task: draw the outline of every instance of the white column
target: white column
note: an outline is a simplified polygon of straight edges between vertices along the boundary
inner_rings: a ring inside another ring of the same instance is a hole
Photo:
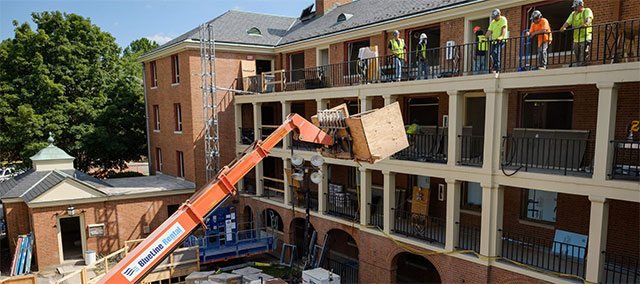
[[[328,108],[328,100],[324,99],[316,99],[317,107],[317,111],[324,110]]]
[[[447,166],[455,166],[461,157],[461,146],[460,139],[457,137],[462,133],[463,119],[463,93],[458,91],[448,91],[449,99],[449,107],[448,137]]]
[[[363,225],[368,225],[370,219],[371,213],[371,205],[370,205],[372,197],[372,171],[363,167],[359,168],[360,176],[360,223]]]
[[[589,199],[591,201],[589,234],[588,239],[588,251],[586,257],[586,280],[593,283],[600,283],[605,280],[603,277],[603,270],[605,262],[604,256],[601,252],[606,250],[608,223],[609,205],[608,200],[604,197],[594,196],[590,196]]]
[[[285,206],[289,206],[291,203],[293,194],[292,190],[289,185],[289,182],[286,169],[291,169],[292,167],[291,160],[288,158],[282,158],[283,162],[283,176],[284,202]]]
[[[234,110],[235,112],[235,129],[236,133],[235,144],[241,144],[242,142],[241,138],[242,132],[241,134],[242,122],[242,104],[235,104]]]
[[[506,135],[508,114],[508,91],[503,89],[485,89],[486,98],[485,115],[485,125],[483,157],[483,170],[496,172],[500,170],[500,156],[502,137]]]
[[[395,206],[396,203],[395,198],[396,185],[395,178],[395,172],[383,171],[383,219],[384,231],[389,234],[394,226]]]
[[[446,179],[447,186],[446,215],[446,235],[445,250],[449,251],[453,251],[458,244],[459,234],[460,204],[461,192],[460,186],[461,182],[457,180],[452,180]]]
[[[254,137],[254,141],[257,141],[261,139],[261,132],[260,130],[262,122],[261,119],[261,102],[253,102],[253,115]],[[256,184],[256,196],[262,196],[264,192],[263,181],[262,183],[263,175],[263,162],[259,162],[261,163],[256,164],[255,168]]]
[[[393,103],[397,100],[397,96],[389,95],[383,95],[384,102],[384,106],[385,106],[389,105]]]
[[[291,102],[289,101],[283,101],[285,100],[281,101],[282,117],[282,122],[284,122],[289,114],[291,113]],[[290,148],[290,135],[292,135],[293,134],[288,134],[282,141],[283,148],[281,149],[285,149],[285,150]]]
[[[491,257],[499,255],[500,253],[501,246],[500,246],[502,235],[498,230],[502,230],[503,202],[504,191],[503,186],[493,185],[481,184],[482,188],[481,234],[480,247],[480,254]]]
[[[610,142],[614,137],[616,117],[617,100],[618,90],[618,85],[613,83],[599,83],[597,86],[599,90],[597,116],[596,136],[595,141],[594,172],[593,177],[596,180],[602,181],[606,180],[608,175],[611,171],[611,166],[613,150],[612,145]]]
[[[372,109],[373,105],[373,97],[369,96],[367,96],[365,97],[360,99],[360,112],[364,112]]]
[[[329,164],[325,163],[321,166],[322,177],[322,181],[318,184],[318,212],[322,214],[326,212],[327,205],[328,183],[328,165]]]

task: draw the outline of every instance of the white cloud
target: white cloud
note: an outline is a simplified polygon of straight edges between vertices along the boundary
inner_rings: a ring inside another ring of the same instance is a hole
[[[163,44],[171,40],[172,38],[173,37],[166,36],[162,33],[161,33],[150,36],[146,36],[146,38],[152,41],[155,41],[159,44]]]

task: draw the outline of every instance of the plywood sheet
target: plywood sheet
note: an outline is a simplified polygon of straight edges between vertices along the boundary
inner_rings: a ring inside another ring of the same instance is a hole
[[[348,118],[347,122],[354,140],[354,154],[357,159],[372,162],[376,162],[386,158],[409,146],[405,131],[404,124],[398,101],[392,104],[377,110],[354,115]]]

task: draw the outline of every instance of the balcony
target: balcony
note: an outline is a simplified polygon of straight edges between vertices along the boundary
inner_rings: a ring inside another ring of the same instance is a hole
[[[253,143],[254,139],[254,129],[252,128],[239,128],[241,141],[239,142],[243,145],[250,145]]]
[[[447,128],[439,128],[435,127],[426,133],[412,134],[407,134],[407,138],[410,146],[393,155],[394,159],[403,160],[438,163],[447,163]]]
[[[593,140],[589,139],[589,131],[569,130],[520,129],[516,128],[513,135],[502,137],[501,168],[506,175],[511,175],[521,170],[528,172],[591,177],[593,170],[593,164],[595,145]]]
[[[640,258],[603,251],[605,257],[604,278],[604,283],[640,283]]]
[[[242,193],[253,195],[257,194],[256,193],[256,182],[255,178],[249,177],[244,177],[243,180],[243,188],[241,189]]]
[[[580,246],[537,237],[523,234],[502,231],[502,252],[501,256],[507,259],[515,261],[519,263],[549,271],[558,273],[574,275],[584,278],[585,276],[587,248]]]
[[[628,180],[640,180],[640,141],[611,141],[613,148],[612,170],[611,175],[611,179]]]
[[[475,253],[480,253],[480,237],[481,227],[476,225],[466,224],[467,223],[458,222],[459,230],[459,234],[458,243],[456,249],[461,250],[469,250],[477,252]]]
[[[464,134],[458,136],[461,150],[460,157],[458,164],[467,166],[482,167],[483,161],[483,156],[484,136],[477,136]]]
[[[359,222],[359,214],[358,202],[357,197],[349,192],[342,192],[332,191],[330,187],[327,197],[327,214],[341,218],[350,221],[355,222]]]
[[[293,139],[291,145],[291,147],[295,150],[306,151],[310,151],[315,152],[317,148],[321,145],[317,144]]]
[[[266,197],[267,199],[274,200],[281,202],[284,202],[284,181],[280,179],[264,176],[262,180],[263,184],[263,197]]]
[[[429,66],[425,74],[419,74],[417,63],[413,59],[409,64],[405,61],[401,69],[401,80],[434,79],[446,77],[468,76],[487,73],[491,71],[506,72],[521,72],[537,69],[537,39],[518,36],[506,39],[500,43],[488,42],[488,54],[484,62],[484,68],[480,69],[473,55],[478,48],[478,43],[468,43],[445,47],[427,49],[427,60]],[[315,67],[276,72],[265,77],[255,76],[247,77],[237,81],[247,85],[236,87],[257,93],[265,93],[326,88],[390,82],[397,80],[392,56],[380,56]],[[584,59],[586,64],[609,64],[634,61],[639,57],[640,43],[636,38],[640,29],[640,18],[623,21],[605,23],[592,26],[593,35],[590,55]],[[555,49],[550,51],[547,68],[562,68],[576,64],[575,54],[572,50],[573,30],[563,31],[551,31]],[[500,64],[495,68],[490,64],[489,53],[494,48],[502,50]],[[413,52],[404,57],[415,59],[417,54]],[[279,82],[277,86],[271,84],[274,80]],[[585,27],[577,32],[586,32]]]
[[[382,229],[384,228],[383,213],[383,208],[382,204],[371,204],[371,203],[367,205],[369,205],[371,210],[370,217],[368,224],[372,226],[376,226]]]
[[[446,236],[445,230],[446,220],[439,218],[415,213],[408,211],[395,210],[395,219],[393,231],[398,234],[430,242],[432,242],[444,245]]]
[[[263,125],[261,126],[263,127],[259,128],[261,135],[262,136],[260,136],[263,141],[279,127],[278,125]],[[281,148],[282,148],[282,141],[281,141],[274,147]]]
[[[307,193],[305,189],[297,188],[293,186],[290,186],[290,190],[294,193],[293,201],[296,207],[301,208],[307,208]],[[309,201],[308,206],[311,211],[318,211],[318,192],[314,190],[309,190],[309,194],[308,197]]]

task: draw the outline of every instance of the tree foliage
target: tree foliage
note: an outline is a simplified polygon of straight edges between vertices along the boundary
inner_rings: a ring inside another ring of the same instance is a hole
[[[137,43],[126,48],[128,56],[121,57],[121,49],[110,34],[102,31],[89,20],[78,15],[55,12],[32,13],[32,19],[36,26],[35,32],[28,23],[19,24],[14,20],[14,38],[0,42],[0,159],[11,161],[26,160],[47,144],[48,131],[54,134],[56,145],[75,157],[76,167],[83,170],[91,168],[125,168],[125,161],[136,160],[146,153],[145,125],[143,92],[140,66],[131,56],[152,49],[154,44]]]

